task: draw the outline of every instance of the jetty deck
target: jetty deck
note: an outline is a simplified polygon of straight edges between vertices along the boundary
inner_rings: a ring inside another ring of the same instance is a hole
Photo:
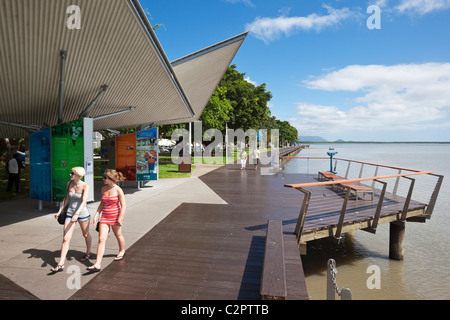
[[[264,258],[267,220],[281,220],[283,228],[284,254],[286,275],[287,299],[308,299],[308,295],[299,250],[299,240],[295,233],[304,196],[294,188],[286,188],[285,184],[293,184],[317,182],[316,175],[294,174],[262,175],[249,166],[246,171],[241,171],[238,165],[227,165],[201,177],[202,181],[206,184],[228,203],[223,205],[209,204],[183,203],[143,237],[128,249],[124,260],[110,264],[86,285],[74,294],[71,299],[163,299],[182,300],[208,299],[215,300],[260,299],[261,278]],[[320,201],[311,201],[303,230],[303,234],[309,234],[307,241],[333,235],[340,218],[343,198],[342,193],[336,192],[328,185],[316,186],[312,199]],[[372,200],[349,200],[344,225],[347,229],[366,228],[367,221],[371,221],[378,203],[378,195]],[[386,193],[381,216],[388,222],[399,219],[406,199]],[[423,215],[427,205],[411,200],[407,209],[408,217]]]

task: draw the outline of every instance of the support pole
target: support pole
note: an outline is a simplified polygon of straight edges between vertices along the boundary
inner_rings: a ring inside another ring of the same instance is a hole
[[[390,222],[390,228],[389,251],[389,258],[395,260],[403,260],[404,252],[405,227],[406,223],[404,222],[399,221],[395,222]]]
[[[59,96],[59,105],[58,124],[64,123],[63,122],[64,100],[65,79],[65,69],[67,53],[64,49],[60,51],[61,61],[60,77]]]
[[[101,98],[108,88],[108,87],[106,84],[101,86],[101,90],[100,91],[95,98],[91,102],[86,109],[81,112],[83,113],[80,113],[79,118],[82,118],[87,117],[89,113],[95,105],[100,98]]]

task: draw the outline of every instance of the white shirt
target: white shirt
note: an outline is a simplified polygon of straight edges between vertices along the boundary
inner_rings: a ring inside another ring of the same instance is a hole
[[[8,166],[8,172],[11,174],[18,174],[19,172],[19,168],[18,161],[14,158],[10,160],[9,159]]]

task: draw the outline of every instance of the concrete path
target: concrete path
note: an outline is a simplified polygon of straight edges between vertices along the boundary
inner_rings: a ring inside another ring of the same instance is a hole
[[[95,257],[87,262],[79,261],[85,251],[85,243],[78,226],[74,232],[63,272],[53,273],[49,270],[59,262],[60,249],[62,240],[62,227],[52,218],[57,209],[50,203],[44,204],[42,212],[38,210],[38,200],[24,198],[0,202],[0,275],[8,279],[40,299],[51,300],[66,300],[96,275],[87,271],[86,267],[94,263]],[[127,183],[123,187],[126,196],[127,210],[124,221],[123,233],[126,240],[126,247],[129,247],[149,231],[183,202],[200,203],[227,204],[197,177],[220,167],[213,165],[197,165],[191,178],[165,179],[149,182],[138,191],[135,183]],[[111,231],[107,243],[102,268],[113,262],[118,250],[117,241]],[[100,198],[101,182],[95,182],[95,201],[87,205],[92,216],[98,207]],[[90,231],[93,238],[92,252],[96,252],[98,237],[97,233],[92,226]]]

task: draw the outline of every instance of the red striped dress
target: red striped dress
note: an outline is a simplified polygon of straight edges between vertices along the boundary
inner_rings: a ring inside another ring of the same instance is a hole
[[[118,223],[118,219],[121,207],[120,206],[119,197],[117,196],[107,196],[103,195],[102,197],[103,205],[102,215],[101,217],[100,224],[114,225]]]

